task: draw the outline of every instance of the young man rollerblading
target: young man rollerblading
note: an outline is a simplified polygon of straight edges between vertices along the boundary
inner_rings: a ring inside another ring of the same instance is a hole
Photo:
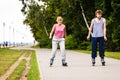
[[[99,54],[101,58],[102,67],[103,66],[105,66],[104,56],[106,56],[104,54],[105,50],[104,39],[106,41],[107,40],[106,33],[106,19],[102,17],[102,12],[103,14],[102,10],[98,10],[94,13],[96,14],[96,18],[93,18],[91,22],[90,29],[89,27],[89,32],[87,38],[89,41],[90,39],[90,34],[92,36],[92,40],[91,38],[92,44],[92,56],[91,54],[92,60],[92,65],[95,66],[95,59],[97,56],[97,46],[99,43]]]

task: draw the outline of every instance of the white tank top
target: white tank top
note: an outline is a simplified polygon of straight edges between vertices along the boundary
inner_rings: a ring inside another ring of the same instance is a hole
[[[104,22],[105,20],[106,19],[102,18],[101,19],[98,23],[97,18],[94,18],[93,21],[93,25],[94,23],[93,28],[92,37],[103,37],[104,35]]]

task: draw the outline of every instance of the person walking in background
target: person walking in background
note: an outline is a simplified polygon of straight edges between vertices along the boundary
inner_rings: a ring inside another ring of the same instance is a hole
[[[3,48],[7,47],[6,46],[6,42],[4,40],[3,44]]]
[[[57,24],[54,24],[53,28],[52,28],[49,38],[50,40],[52,38],[52,49],[50,61],[50,66],[54,65],[53,64],[54,59],[56,54],[58,44],[59,44],[61,53],[62,55],[62,64],[63,66],[67,66],[66,58],[65,47],[65,43],[66,31],[66,27],[63,23],[62,25],[63,19],[61,16],[58,16],[56,22],[57,20]],[[52,34],[53,35],[53,39],[52,36]]]
[[[5,45],[7,49],[8,46],[8,42],[6,40]]]
[[[102,67],[103,66],[105,66],[104,56],[106,56],[104,54],[105,50],[104,39],[106,41],[107,40],[106,33],[106,19],[102,17],[103,12],[101,11],[103,10],[98,10],[94,13],[96,14],[96,18],[93,18],[91,22],[90,29],[89,27],[89,32],[87,38],[89,41],[90,39],[90,35],[92,35],[92,40],[91,38],[92,44],[92,56],[91,54],[92,58],[92,65],[95,66],[95,59],[97,56],[97,45],[99,42],[99,54],[101,58]]]
[[[0,42],[0,49],[2,45]]]

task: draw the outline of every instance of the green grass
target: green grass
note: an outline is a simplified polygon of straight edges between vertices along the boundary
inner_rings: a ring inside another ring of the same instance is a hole
[[[21,56],[24,51],[22,50],[16,50],[4,49],[0,49],[0,65],[3,65],[1,66],[0,67],[0,76],[3,75],[14,62],[18,60],[17,59]]]
[[[120,52],[105,52],[105,56],[109,58],[117,59],[120,60]],[[75,50],[78,52],[90,54],[91,52],[92,51],[82,50]]]
[[[106,57],[112,58],[120,60],[120,52],[107,52],[105,53]]]
[[[32,50],[26,50],[25,52],[25,54],[26,52],[25,57],[28,57],[31,51]]]
[[[40,48],[40,46],[39,45],[35,45],[30,48]]]
[[[35,51],[32,51],[32,56],[30,62],[31,67],[29,72],[28,73],[28,80],[40,80],[40,75],[37,61]]]
[[[26,60],[24,58],[16,68],[13,73],[9,76],[7,80],[19,80],[22,75],[23,70],[24,71],[26,63]]]
[[[28,76],[28,80],[40,80],[40,75],[38,66],[36,56],[35,51],[29,50],[18,50],[4,49],[0,49],[0,76],[4,74],[14,62],[18,60],[18,59],[22,54],[22,53],[26,52],[25,57],[28,57],[31,51],[32,51],[32,56],[30,62],[30,67],[31,67],[29,72],[28,73],[27,78]],[[25,64],[26,62],[24,58],[20,63],[7,80],[19,80],[20,76],[21,78],[22,73],[25,68]]]
[[[75,50],[75,51],[83,53],[90,54],[91,52],[92,51],[82,50]]]

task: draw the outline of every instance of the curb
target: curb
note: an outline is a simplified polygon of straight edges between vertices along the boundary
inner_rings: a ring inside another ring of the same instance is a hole
[[[41,67],[39,62],[36,50],[35,51],[37,59],[38,67],[39,67],[40,76],[40,80],[44,80],[43,76],[42,71],[40,68]]]

